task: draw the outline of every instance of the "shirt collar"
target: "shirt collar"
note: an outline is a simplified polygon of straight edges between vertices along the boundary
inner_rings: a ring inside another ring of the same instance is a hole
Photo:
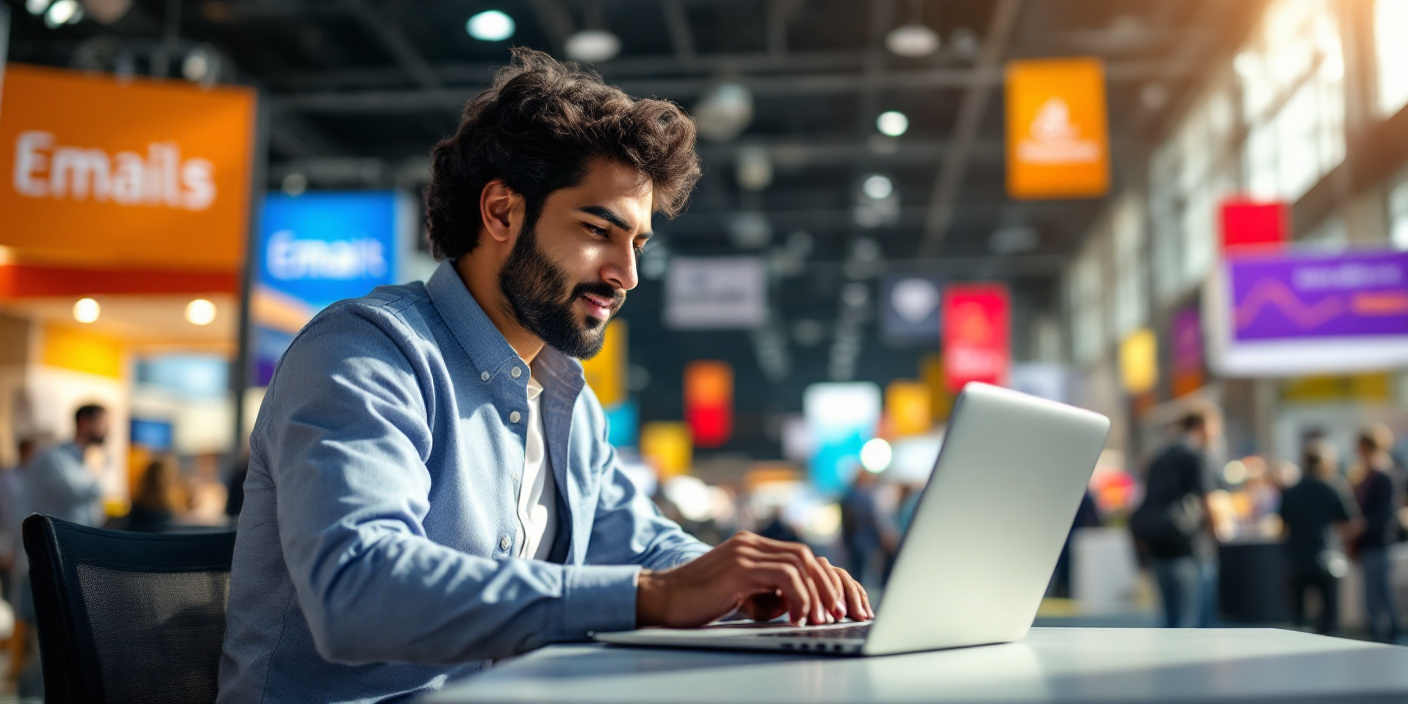
[[[426,289],[430,300],[479,372],[487,372],[493,377],[515,364],[521,364],[522,360],[469,292],[454,267],[452,260],[447,259],[442,261],[426,283]],[[535,360],[533,367],[539,382],[568,398],[575,398],[585,383],[582,367],[579,362],[549,346],[545,346]]]

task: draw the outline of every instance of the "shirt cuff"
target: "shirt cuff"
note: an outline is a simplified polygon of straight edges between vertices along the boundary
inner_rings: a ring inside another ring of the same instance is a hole
[[[641,569],[640,565],[604,566],[591,565],[570,568],[565,571],[564,588],[565,625],[568,633],[577,634],[633,630],[636,626],[637,576]]]

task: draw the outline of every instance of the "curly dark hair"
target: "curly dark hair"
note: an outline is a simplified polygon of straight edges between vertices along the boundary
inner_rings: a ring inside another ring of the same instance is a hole
[[[425,192],[425,217],[429,240],[436,258],[457,258],[476,248],[481,221],[479,210],[480,193],[491,180],[500,179],[526,200],[525,227],[533,227],[550,192],[579,185],[592,158],[602,157],[633,166],[653,182],[654,209],[670,218],[681,210],[701,171],[695,148],[696,126],[680,107],[669,101],[653,99],[635,100],[576,63],[561,63],[542,52],[521,47],[513,49],[511,63],[497,72],[491,87],[466,103],[456,134],[439,142],[432,151],[431,181]]]

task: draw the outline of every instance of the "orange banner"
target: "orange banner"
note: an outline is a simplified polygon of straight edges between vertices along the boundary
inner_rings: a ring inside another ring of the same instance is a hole
[[[125,81],[55,69],[10,65],[5,72],[0,135],[0,245],[13,248],[21,258],[40,262],[94,266],[234,270],[243,265],[249,208],[256,100],[254,91],[240,88],[203,89],[184,83],[141,80]]]
[[[1108,192],[1110,179],[1108,128],[1103,66],[1097,58],[1018,61],[1008,62],[1006,71],[1007,187],[1010,197],[1021,199],[1099,197]]]

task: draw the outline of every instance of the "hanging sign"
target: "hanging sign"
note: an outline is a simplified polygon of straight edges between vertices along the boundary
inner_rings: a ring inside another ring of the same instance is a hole
[[[204,89],[177,81],[116,80],[110,76],[11,64],[6,68],[0,105],[0,245],[51,261],[99,266],[174,268],[192,270],[236,270],[244,265],[255,126],[255,93],[249,89],[225,87]]]
[[[694,361],[686,365],[684,372],[684,390],[685,418],[690,428],[695,447],[716,448],[726,443],[731,436],[733,427],[733,369],[728,363],[720,361]]]
[[[1092,58],[1010,61],[1006,70],[1007,188],[1010,197],[1021,199],[1099,197],[1108,193],[1110,176],[1106,97],[1102,62]]]
[[[1010,363],[1010,298],[1006,285],[999,283],[951,284],[944,291],[943,354],[948,390],[957,392],[970,380],[1001,385],[1007,384]]]
[[[1289,209],[1284,202],[1257,202],[1242,200],[1229,200],[1222,204],[1220,212],[1220,224],[1223,250],[1227,252],[1259,248],[1276,248],[1288,240]]]

